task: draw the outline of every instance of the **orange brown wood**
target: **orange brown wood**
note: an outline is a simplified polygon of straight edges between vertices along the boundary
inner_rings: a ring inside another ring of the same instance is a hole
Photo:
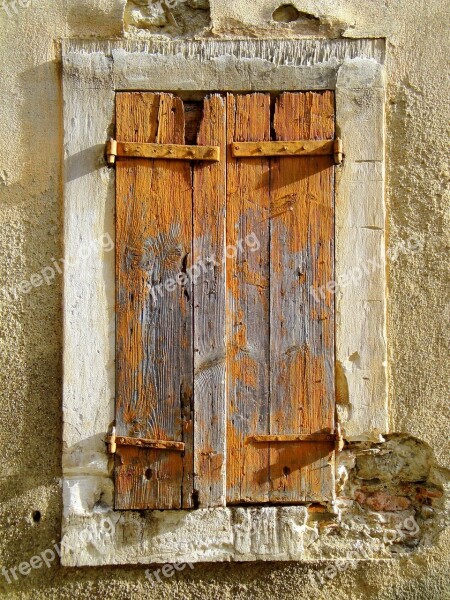
[[[192,144],[219,148],[220,161],[199,163],[139,157],[118,159],[116,173],[116,365],[116,438],[136,438],[176,445],[178,449],[117,444],[115,464],[116,483],[115,502],[117,509],[176,509],[250,503],[291,503],[329,499],[333,496],[334,422],[334,304],[325,284],[334,278],[334,102],[333,92],[283,93],[275,99],[265,93],[212,95],[199,102],[185,103],[169,93],[117,93],[116,107],[117,139],[134,144]],[[327,155],[287,156],[282,148],[298,140],[327,150]],[[273,144],[274,156],[236,156],[236,146]]]
[[[269,498],[269,449],[258,447],[248,443],[246,439],[249,433],[269,433],[269,311],[270,307],[269,284],[269,237],[270,171],[268,158],[234,158],[229,148],[227,163],[227,244],[230,249],[227,258],[227,489],[227,503],[256,502],[267,502]],[[228,142],[270,141],[270,94],[227,95],[227,118]],[[245,242],[251,234],[259,241],[259,251],[253,252]]]
[[[333,440],[309,442],[291,440],[286,444],[256,442],[254,436],[308,434],[319,431],[334,431],[334,311],[332,295],[327,292],[317,302],[310,291],[333,280],[334,257],[333,156],[262,158],[242,158],[228,156],[228,175],[227,233],[230,239],[245,225],[245,235],[253,228],[261,241],[261,249],[256,259],[248,250],[235,261],[230,261],[227,285],[230,290],[228,310],[230,319],[228,363],[228,407],[227,494],[228,502],[237,504],[264,501],[290,503],[299,501],[331,498],[333,494]],[[288,143],[292,140],[325,140],[332,150],[334,134],[334,98],[332,92],[318,93],[284,93],[275,100],[273,122],[270,122],[269,98],[263,103],[260,94],[230,97],[229,129],[234,123],[233,146],[258,140],[263,148],[272,126],[276,140]],[[244,105],[246,110],[241,115],[238,108]]]
[[[171,285],[172,279],[189,267],[192,255],[192,193],[191,168],[188,162],[140,159],[118,160],[116,172],[116,307],[117,319],[116,426],[118,435],[185,442],[187,450],[184,455],[168,450],[155,450],[125,446],[117,448],[115,508],[189,508],[192,504],[193,452],[192,402],[193,390],[192,340],[192,291],[189,279],[181,285]],[[184,143],[184,113],[182,101],[168,94],[136,93],[118,93],[116,97],[116,126],[118,139],[147,143]]]
[[[225,340],[225,307],[226,301],[224,252],[225,248],[226,172],[225,160],[217,163],[195,165],[193,171],[193,195],[194,217],[193,271],[194,339],[194,430],[195,442],[194,463],[196,499],[199,507],[225,505],[225,450],[226,434],[225,359],[226,355]],[[198,134],[198,144],[216,144],[224,157],[226,152],[226,107],[224,97],[214,95],[204,100],[203,113]]]
[[[327,283],[334,280],[334,162],[332,156],[274,158],[271,162],[271,204],[273,216],[270,221],[271,254],[270,261],[271,321],[270,342],[271,386],[270,434],[311,433],[322,430],[334,431],[334,309],[333,296],[327,289]],[[299,442],[271,448],[270,461],[271,500],[278,502],[331,498],[333,481],[332,443],[305,444]],[[288,141],[294,139],[334,139],[334,92],[318,93],[284,93],[276,100],[273,125],[276,140]],[[310,292],[323,286],[325,296],[318,299]]]

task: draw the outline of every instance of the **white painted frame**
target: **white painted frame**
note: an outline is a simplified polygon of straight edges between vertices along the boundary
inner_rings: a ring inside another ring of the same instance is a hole
[[[64,315],[63,468],[64,506],[62,563],[68,566],[186,561],[269,560],[318,559],[317,553],[309,549],[306,507],[273,507],[221,508],[191,511],[147,511],[142,515],[133,511],[113,511],[113,478],[103,438],[114,417],[114,346],[114,251],[106,252],[98,241],[107,233],[114,240],[114,171],[104,166],[104,144],[113,131],[115,92],[119,90],[188,91],[254,91],[335,90],[337,134],[343,139],[345,161],[336,171],[336,281],[343,283],[336,293],[336,358],[342,367],[338,393],[338,415],[347,440],[377,439],[389,430],[386,368],[385,221],[384,184],[384,40],[194,41],[183,42],[93,41],[64,41],[63,46],[64,143],[65,158],[64,231],[66,265],[64,275]],[[89,255],[81,265],[77,257],[88,247]]]

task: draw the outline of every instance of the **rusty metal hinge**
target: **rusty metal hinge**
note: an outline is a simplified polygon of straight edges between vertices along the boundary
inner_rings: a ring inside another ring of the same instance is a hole
[[[122,436],[116,436],[114,427],[113,426],[111,434],[106,436],[105,440],[108,445],[108,452],[112,454],[116,453],[117,449],[117,446],[130,446],[160,450],[169,450],[181,452],[184,452],[185,448],[185,444],[181,442],[165,440],[159,440],[142,438],[138,438]]]
[[[220,146],[205,146],[170,144],[145,143],[125,142],[119,142],[111,138],[106,144],[106,158],[107,164],[111,166],[115,164],[117,157],[130,158],[141,158],[160,159],[183,160],[207,161],[218,162],[220,159]]]
[[[337,137],[334,141],[333,150],[334,156],[334,160],[335,164],[341,164],[343,159],[343,144],[342,139],[338,138]]]
[[[309,140],[287,141],[255,142],[235,142],[231,144],[233,157],[244,157],[251,158],[266,157],[303,156],[318,156],[333,155],[336,164],[341,164],[343,156],[343,146],[341,138],[333,140]]]
[[[341,451],[344,446],[344,442],[339,423],[336,428],[336,433],[322,433],[300,434],[257,434],[248,436],[247,440],[252,442],[261,443],[283,443],[300,442],[304,443],[323,442],[334,442],[336,451]]]

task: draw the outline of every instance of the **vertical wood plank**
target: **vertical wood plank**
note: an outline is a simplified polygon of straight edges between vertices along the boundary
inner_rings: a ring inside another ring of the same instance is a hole
[[[194,222],[193,267],[192,271],[194,306],[194,417],[195,449],[194,458],[195,488],[199,507],[209,507],[225,505],[225,452],[226,430],[225,365],[226,350],[225,345],[225,242],[226,182],[226,110],[225,99],[217,94],[204,99],[203,113],[197,140],[199,145],[220,145],[222,160],[217,163],[198,163],[194,168],[194,194],[193,198]]]
[[[227,421],[227,498],[229,503],[252,502],[263,502],[269,500],[269,449],[248,442],[247,436],[252,433],[269,433],[269,218],[269,159],[234,159],[229,150],[227,160],[227,385],[228,410]],[[270,95],[257,93],[245,95],[227,95],[227,117],[228,143],[235,141],[270,141]],[[253,253],[245,241],[251,233],[259,240],[260,249]]]
[[[271,201],[270,314],[270,434],[327,432],[334,430],[334,298],[328,291],[316,297],[310,292],[334,280],[334,171],[332,157],[275,158],[271,160]],[[271,502],[283,502],[332,498],[333,492],[333,447],[330,443],[299,443],[271,444],[270,459]],[[334,139],[334,93],[328,92],[284,93],[276,101],[273,126],[276,140],[317,139]]]
[[[186,442],[187,450],[184,457],[177,452],[119,447],[116,459],[116,508],[178,508],[191,505],[193,460],[192,447],[192,294],[189,280],[179,285],[175,277],[190,265],[192,232],[192,200],[191,169],[189,163],[154,160],[127,159],[117,161],[116,174],[116,370],[116,424],[118,434]],[[168,94],[136,93],[118,93],[116,99],[117,140],[121,141],[175,143],[184,143],[184,112],[181,100]]]

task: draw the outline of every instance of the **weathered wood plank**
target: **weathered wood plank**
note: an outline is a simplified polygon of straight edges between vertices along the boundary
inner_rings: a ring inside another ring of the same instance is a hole
[[[264,158],[258,159],[234,158],[229,150],[227,161],[227,287],[227,405],[227,503],[261,502],[269,500],[269,457],[268,448],[257,447],[246,439],[249,434],[269,433],[269,220],[269,160]],[[270,96],[265,94],[227,96],[227,119],[228,143],[235,141],[270,141]],[[252,233],[261,243],[258,252],[252,252],[245,244],[245,238]]]
[[[271,159],[271,186],[270,331],[270,407],[270,434],[307,434],[320,431],[334,431],[334,297],[327,291],[318,301],[309,291],[334,279],[334,238],[333,157],[312,157]],[[276,502],[323,499],[332,497],[333,480],[331,455],[334,444],[323,442],[313,443],[296,442],[283,445],[273,444],[270,453],[271,501]],[[334,96],[332,91],[320,93],[284,93],[276,101],[273,126],[277,140],[318,139],[334,139]]]
[[[226,430],[225,365],[226,352],[225,343],[225,230],[226,195],[226,160],[213,164],[199,164],[194,166],[193,183],[194,237],[193,252],[194,356],[194,425],[195,445],[194,462],[195,484],[198,506],[203,507],[225,505],[225,452]],[[226,154],[226,108],[225,99],[217,94],[204,99],[204,107],[198,135],[198,144],[212,144],[218,146],[224,158]]]
[[[127,447],[119,447],[116,462],[116,508],[178,508],[191,505],[192,469],[192,423],[191,416],[192,388],[192,311],[190,282],[179,285],[171,280],[190,264],[192,232],[192,204],[191,171],[189,163],[160,160],[131,159],[118,161],[116,176],[116,347],[117,358],[116,387],[116,425],[118,435],[184,442],[187,446],[184,457],[178,452]],[[184,112],[181,100],[166,94],[136,93],[118,93],[116,100],[117,138],[142,143],[184,143]]]

